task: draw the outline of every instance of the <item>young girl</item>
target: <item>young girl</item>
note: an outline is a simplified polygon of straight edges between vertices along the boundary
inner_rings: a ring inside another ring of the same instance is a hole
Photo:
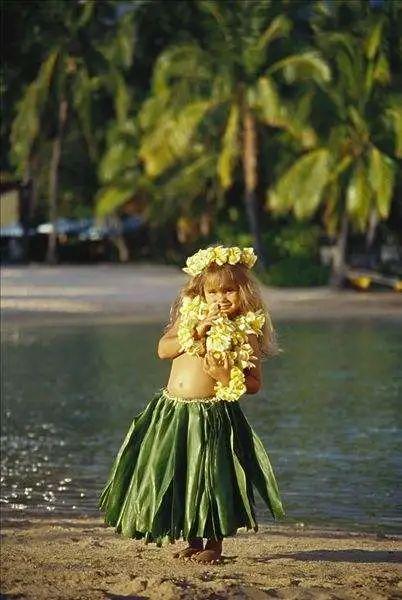
[[[170,320],[158,345],[158,358],[173,361],[167,386],[158,390],[144,410],[135,417],[114,461],[109,478],[100,495],[99,508],[105,512],[105,522],[124,536],[154,542],[159,546],[166,541],[187,540],[189,546],[174,556],[204,563],[220,562],[223,538],[234,535],[240,526],[258,531],[254,507],[253,486],[257,489],[275,520],[285,516],[273,470],[261,441],[249,424],[240,407],[238,399],[242,393],[255,394],[261,387],[261,359],[275,352],[275,334],[256,282],[249,273],[256,259],[252,248],[212,246],[188,258],[185,272],[192,276],[180,292],[170,311]],[[212,351],[214,341],[229,340],[229,335],[242,338],[242,351]],[[241,353],[247,368],[235,370],[234,362]],[[245,315],[253,327],[244,329]],[[234,335],[234,324],[240,327]]]

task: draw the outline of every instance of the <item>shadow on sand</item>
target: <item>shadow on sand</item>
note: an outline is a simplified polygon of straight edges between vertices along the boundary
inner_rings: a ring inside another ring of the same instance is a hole
[[[387,562],[398,563],[402,562],[402,552],[392,551],[376,551],[356,549],[344,550],[314,550],[291,553],[270,555],[266,557],[257,557],[253,559],[257,562],[267,563],[277,559],[284,558],[301,561],[320,561],[337,562],[360,563],[385,563]]]

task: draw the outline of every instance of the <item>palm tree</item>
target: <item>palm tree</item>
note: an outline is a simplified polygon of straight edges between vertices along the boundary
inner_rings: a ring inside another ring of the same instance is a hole
[[[315,147],[306,151],[280,176],[275,185],[267,194],[267,205],[276,215],[292,211],[298,219],[309,219],[322,204],[324,223],[329,234],[336,235],[332,267],[331,284],[337,287],[343,282],[348,231],[351,226],[362,232],[368,228],[369,238],[373,236],[373,228],[379,219],[386,219],[389,215],[394,186],[395,162],[392,157],[392,138],[394,142],[394,157],[402,157],[401,100],[397,95],[387,94],[382,90],[392,82],[388,58],[385,52],[386,18],[383,14],[369,23],[363,22],[366,33],[362,39],[352,33],[335,31],[317,31],[316,38],[318,46],[329,60],[334,62],[334,84],[326,87],[325,91],[329,104],[325,109],[330,116],[328,133],[320,139]]]
[[[17,107],[17,113],[12,125],[11,138],[13,160],[18,172],[25,178],[39,178],[38,168],[33,169],[33,164],[43,163],[48,160],[50,143],[50,161],[48,169],[48,187],[49,215],[52,225],[47,252],[47,261],[54,264],[57,260],[57,227],[60,165],[61,161],[63,140],[68,124],[68,117],[72,112],[76,116],[92,160],[96,162],[98,155],[98,135],[93,128],[93,95],[101,88],[111,84],[106,79],[111,76],[109,65],[114,55],[124,55],[133,50],[129,43],[127,49],[127,24],[130,14],[116,24],[115,7],[109,3],[100,4],[90,1],[79,3],[72,2],[63,6],[49,51],[44,59],[37,76],[27,87]],[[97,23],[97,18],[106,14],[114,21],[112,45],[110,37],[111,29]],[[122,41],[122,30],[125,36]]]
[[[201,0],[198,5],[207,15],[206,28],[208,47],[195,42],[168,47],[159,57],[154,70],[151,97],[144,103],[139,116],[143,134],[140,146],[140,154],[147,175],[152,179],[160,178],[164,186],[170,185],[169,177],[178,165],[179,171],[175,182],[183,174],[188,186],[181,185],[181,191],[187,198],[202,197],[208,187],[216,183],[224,191],[231,187],[235,179],[237,166],[241,164],[244,189],[244,203],[250,229],[256,249],[264,264],[264,251],[261,239],[259,208],[257,193],[259,166],[257,130],[261,125],[288,130],[307,149],[316,141],[313,132],[281,96],[277,79],[281,73],[290,84],[299,79],[321,83],[330,80],[329,68],[317,51],[305,48],[294,54],[284,54],[280,42],[288,38],[292,27],[292,21],[280,12],[282,8],[279,3],[238,0],[229,3],[212,0]]]

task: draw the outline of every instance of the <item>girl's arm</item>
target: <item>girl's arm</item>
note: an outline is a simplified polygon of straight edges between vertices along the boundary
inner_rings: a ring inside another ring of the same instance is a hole
[[[157,351],[159,359],[173,359],[182,354],[184,352],[180,349],[180,345],[177,337],[177,333],[179,321],[179,319],[177,319],[170,329],[165,333],[159,341],[158,346],[158,351]]]
[[[253,349],[254,354],[258,358],[254,361],[255,366],[244,370],[245,379],[245,383],[247,390],[247,394],[252,394],[256,393],[260,390],[262,383],[262,377],[260,355],[259,347],[256,335],[249,335],[249,342]]]

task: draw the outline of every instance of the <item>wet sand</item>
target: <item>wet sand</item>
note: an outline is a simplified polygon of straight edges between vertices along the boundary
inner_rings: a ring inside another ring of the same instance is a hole
[[[90,266],[55,266],[35,265],[16,267],[2,267],[1,295],[2,317],[4,324],[32,325],[117,323],[140,322],[167,322],[170,307],[180,288],[189,278],[177,267],[146,264],[114,265],[101,264]],[[333,290],[326,287],[304,288],[277,288],[261,285],[262,295],[274,321],[284,320],[351,319],[381,319],[402,321],[402,293],[388,290],[373,290],[362,292],[351,290]]]
[[[317,599],[373,600],[402,598],[402,540],[396,537],[309,528],[303,530],[284,526],[265,526],[257,533],[240,530],[237,536],[227,539],[224,543],[223,563],[219,565],[198,565],[173,558],[172,553],[185,546],[184,541],[158,549],[154,544],[145,545],[142,541],[123,538],[99,519],[53,519],[10,522],[2,529],[2,597],[35,600],[96,600],[100,599],[219,600],[224,598],[261,600],[271,598],[279,598],[300,600]]]

